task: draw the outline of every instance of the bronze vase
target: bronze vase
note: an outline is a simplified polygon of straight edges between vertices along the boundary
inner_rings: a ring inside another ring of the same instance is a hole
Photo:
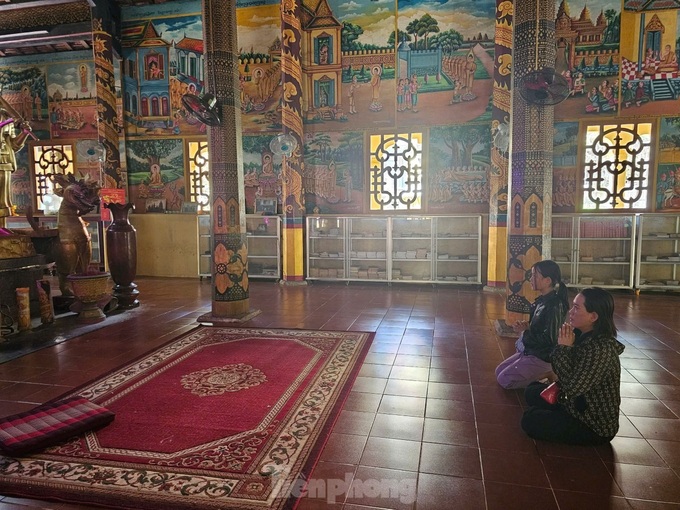
[[[113,294],[118,300],[118,307],[123,309],[136,307],[140,304],[138,299],[139,291],[133,281],[136,275],[137,267],[137,255],[136,230],[129,221],[128,217],[130,210],[135,208],[132,203],[123,204],[112,203],[105,205],[111,212],[113,220],[106,230],[106,248],[109,271],[114,282]]]

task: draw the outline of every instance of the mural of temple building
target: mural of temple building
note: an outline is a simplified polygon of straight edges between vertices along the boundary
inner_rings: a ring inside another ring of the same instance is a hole
[[[169,120],[171,113],[169,89],[169,52],[171,44],[163,39],[151,20],[126,25],[122,30],[123,59],[124,100],[124,108],[133,123],[144,118],[151,120]]]
[[[334,15],[326,0],[303,0],[302,5],[302,27],[304,40],[302,45],[311,51],[304,52],[302,57],[303,89],[302,107],[303,117],[308,119],[318,116],[326,120],[334,118],[342,113],[342,98],[341,94],[342,74],[341,49],[341,33],[342,25]]]
[[[607,20],[601,11],[594,23],[587,5],[581,10],[579,17],[571,18],[567,0],[562,0],[557,11],[555,33],[557,48],[556,69],[560,72],[580,67],[592,70],[596,63],[599,65],[618,64],[618,50],[600,48],[604,43],[604,34],[607,27]]]
[[[173,44],[173,48],[175,60],[172,65],[171,75],[189,87],[193,86],[193,90],[200,91],[204,80],[204,51],[202,39],[193,38],[184,36],[179,42]]]

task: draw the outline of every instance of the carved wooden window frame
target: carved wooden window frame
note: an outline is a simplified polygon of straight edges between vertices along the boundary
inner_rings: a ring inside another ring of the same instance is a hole
[[[581,178],[579,187],[578,208],[580,212],[644,212],[651,211],[654,201],[654,147],[656,142],[657,124],[656,120],[638,119],[610,119],[597,122],[582,122],[580,130],[581,137],[579,161]]]
[[[423,132],[407,132],[403,133],[392,133],[372,134],[368,135],[369,150],[368,195],[368,211],[373,212],[408,212],[425,210],[425,199],[424,166],[425,144]]]
[[[208,141],[204,138],[198,138],[194,139],[187,139],[185,148],[186,160],[186,180],[188,184],[187,189],[187,201],[197,203],[197,213],[205,213],[210,212],[210,181],[209,162]]]

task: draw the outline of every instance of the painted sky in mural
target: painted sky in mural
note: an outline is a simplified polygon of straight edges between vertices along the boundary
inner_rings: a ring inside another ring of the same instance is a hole
[[[266,53],[268,48],[280,34],[280,9],[278,4],[266,6],[259,5],[255,7],[245,8],[241,8],[237,9],[238,37],[239,53],[248,52],[252,51]]]
[[[47,71],[48,75],[48,95],[53,98],[57,92],[64,98],[92,98],[96,97],[94,74],[94,62],[90,61],[83,61],[83,62],[64,64],[49,66]]]
[[[398,0],[398,6],[399,26],[401,30],[410,19],[417,19],[428,13],[437,19],[441,31],[455,29],[465,37],[471,37],[480,33],[493,39],[496,8],[496,0],[477,0],[473,2],[466,0]]]

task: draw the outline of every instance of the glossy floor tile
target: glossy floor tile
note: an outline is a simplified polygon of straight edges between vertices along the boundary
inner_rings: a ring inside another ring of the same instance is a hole
[[[540,509],[680,509],[680,313],[680,295],[616,293],[616,321],[626,350],[622,357],[622,400],[620,433],[610,445],[599,447],[572,447],[533,441],[524,435],[518,423],[524,406],[522,391],[505,391],[495,383],[494,366],[514,350],[514,339],[497,337],[493,320],[504,317],[505,296],[471,287],[452,286],[315,283],[303,286],[289,286],[263,281],[251,282],[250,307],[261,312],[241,326],[375,331],[375,339],[314,472],[308,495],[300,501],[299,510],[326,509],[487,510]],[[136,357],[195,326],[197,317],[210,311],[212,287],[208,280],[139,278],[141,307],[123,321],[118,319],[94,331],[82,328],[83,334],[0,365],[0,417],[30,409]],[[34,509],[83,510],[85,506],[0,496],[0,510]]]

